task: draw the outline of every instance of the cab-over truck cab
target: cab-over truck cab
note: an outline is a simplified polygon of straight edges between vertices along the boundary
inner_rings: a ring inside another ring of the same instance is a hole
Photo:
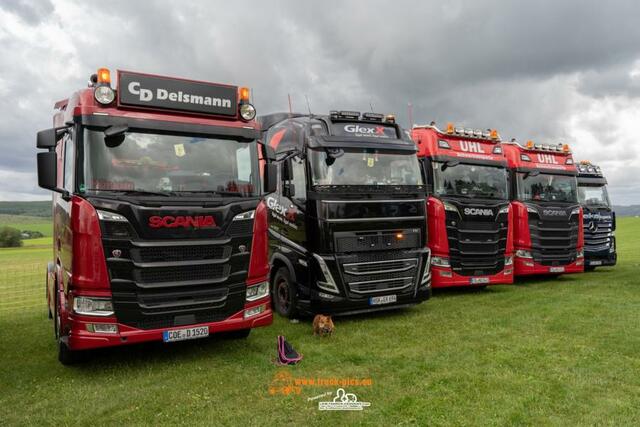
[[[584,268],[584,257],[583,253],[584,239],[582,226],[583,220],[583,213],[577,198],[577,184],[575,163],[568,145],[535,144],[529,140],[525,147],[513,141],[503,145],[511,173],[511,193],[514,221],[515,275],[553,275],[582,272]]]
[[[391,116],[336,110],[328,115],[275,114],[259,118],[266,141],[276,152],[281,163],[277,191],[266,196],[269,218],[272,297],[275,309],[284,316],[292,317],[300,313],[350,314],[402,307],[418,303],[430,297],[429,251],[426,247],[425,187],[422,179],[414,145]]]
[[[615,235],[616,221],[615,213],[612,208],[607,189],[607,181],[602,172],[600,166],[595,165],[588,161],[581,161],[576,166],[578,173],[578,198],[584,212],[584,242],[585,270],[592,270],[599,266],[614,266],[617,260]]]
[[[54,128],[37,133],[37,147],[46,151],[38,154],[39,186],[53,191],[53,259],[47,271],[47,297],[50,314],[54,319],[61,363],[72,363],[81,350],[155,340],[172,341],[203,337],[216,332],[231,332],[239,336],[247,336],[251,328],[270,324],[272,320],[268,290],[267,227],[266,205],[261,201],[261,183],[270,191],[275,183],[275,164],[259,165],[270,152],[258,143],[259,133],[247,88],[119,71],[117,89],[111,88],[111,73],[102,68],[90,78],[90,86],[55,104]],[[259,170],[264,169],[265,180],[261,179]]]
[[[480,287],[497,284],[513,283],[513,241],[512,218],[509,205],[508,178],[507,165],[498,133],[494,129],[485,131],[455,126],[449,122],[445,131],[439,130],[433,122],[429,125],[416,125],[410,133],[418,148],[418,152],[428,189],[428,204],[429,244],[432,254],[431,258],[433,287],[471,286]]]

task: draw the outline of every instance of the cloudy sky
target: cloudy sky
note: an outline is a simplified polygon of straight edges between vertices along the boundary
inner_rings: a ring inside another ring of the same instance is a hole
[[[474,128],[497,127],[504,139],[571,144],[577,159],[597,160],[608,176],[614,204],[640,204],[640,5],[637,1],[562,0],[529,2],[488,0],[458,1],[264,1],[260,2],[168,1],[110,1],[106,3],[38,0],[3,0],[0,7],[0,200],[29,200],[47,198],[47,193],[37,188],[35,170],[35,131],[50,127],[53,103],[85,85],[89,75],[102,66],[251,86],[259,114],[287,109],[287,94],[291,94],[295,110],[306,111],[306,94],[315,113],[335,108],[395,112],[403,125],[408,125],[407,104],[412,103],[414,122],[425,123],[435,119],[441,126],[448,121]]]

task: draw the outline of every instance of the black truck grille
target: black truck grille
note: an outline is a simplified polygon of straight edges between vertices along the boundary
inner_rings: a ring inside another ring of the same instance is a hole
[[[416,248],[420,246],[420,235],[419,230],[393,230],[395,231],[373,232],[363,232],[359,233],[353,232],[335,232],[336,248],[337,252],[343,253],[377,251],[387,251],[393,249],[401,249]]]
[[[115,315],[121,323],[142,329],[164,328],[224,320],[244,308],[246,289],[245,282],[249,253],[232,254],[232,242],[230,238],[198,240],[140,240],[132,237],[115,239],[105,236],[103,241],[111,282]]]
[[[416,283],[421,266],[419,260],[414,253],[408,253],[404,251],[395,251],[391,252],[363,253],[339,257],[339,261],[343,280],[349,291],[358,295],[392,291],[397,292],[412,290]]]
[[[596,221],[591,222],[585,221],[584,228],[584,239],[585,246],[584,248],[585,252],[596,252],[605,251],[609,249],[611,245],[613,229],[613,224],[609,221],[604,221],[600,222]]]
[[[471,220],[462,221],[456,212],[447,212],[446,224],[451,268],[455,273],[465,276],[494,275],[503,270],[505,256],[508,226],[506,213],[498,214],[497,219],[491,221]]]
[[[578,215],[573,215],[568,219],[543,219],[538,214],[529,212],[529,225],[532,247],[532,253],[534,261],[546,266],[558,266],[567,265],[575,262],[577,255],[577,243],[580,224]]]

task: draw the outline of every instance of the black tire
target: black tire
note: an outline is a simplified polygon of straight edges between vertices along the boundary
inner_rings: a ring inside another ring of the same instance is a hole
[[[246,328],[248,329],[244,329],[227,332],[225,335],[226,338],[233,339],[244,339],[248,338],[250,334],[252,329],[250,328]]]
[[[54,291],[54,299],[54,335],[57,343],[58,351],[58,359],[60,363],[66,366],[73,365],[81,360],[81,356],[80,352],[70,350],[60,334],[61,321],[58,309],[58,301],[57,290]]]
[[[585,272],[590,272],[594,271],[596,267],[594,266],[587,266],[583,268]]]
[[[280,267],[274,276],[271,288],[273,305],[276,312],[282,316],[289,318],[295,318],[298,314],[298,310],[297,306],[298,300],[296,287],[292,280],[287,267]]]
[[[487,286],[488,285],[480,285],[475,287],[478,291],[482,291],[486,290]]]

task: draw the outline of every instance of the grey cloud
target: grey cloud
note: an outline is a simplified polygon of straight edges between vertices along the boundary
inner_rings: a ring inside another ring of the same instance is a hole
[[[18,16],[30,25],[35,25],[40,22],[53,11],[53,6],[51,2],[47,0],[35,0],[31,1],[21,0],[4,0],[2,5],[0,5],[0,9],[10,12]]]

